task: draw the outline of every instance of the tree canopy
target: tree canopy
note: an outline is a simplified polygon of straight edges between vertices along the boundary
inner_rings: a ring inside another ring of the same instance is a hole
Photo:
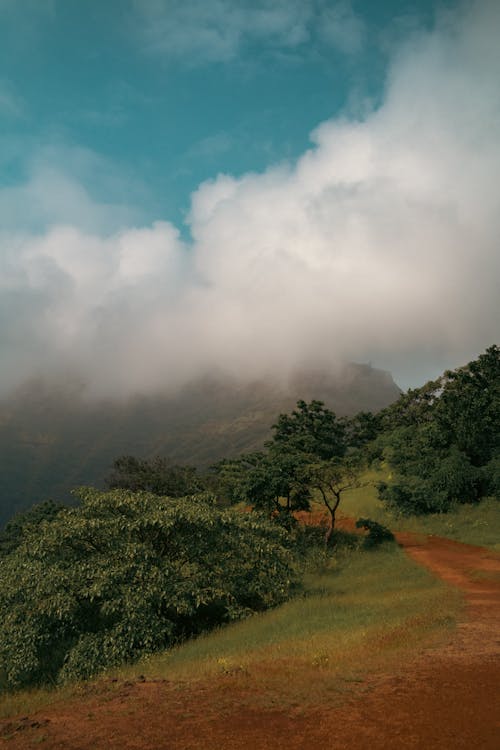
[[[314,399],[309,404],[301,400],[290,414],[281,414],[273,426],[274,436],[266,444],[267,451],[247,455],[235,460],[222,462],[216,467],[232,501],[243,501],[261,509],[266,509],[286,525],[293,525],[293,512],[299,510],[309,510],[311,501],[315,496],[322,500],[329,514],[330,524],[326,539],[327,543],[331,537],[342,493],[347,489],[355,486],[357,473],[359,469],[359,447],[365,445],[381,429],[378,419],[369,413],[360,413],[350,420],[344,418],[340,419],[320,401]]]
[[[9,554],[21,544],[26,532],[33,527],[37,527],[44,522],[51,522],[66,507],[62,504],[50,500],[36,504],[26,511],[18,514],[11,519],[0,533],[0,558]]]
[[[392,481],[380,485],[380,496],[394,509],[405,514],[417,513],[446,512],[453,504],[476,502],[486,494],[498,492],[498,473],[500,446],[500,348],[493,345],[475,360],[456,370],[445,372],[442,377],[404,395],[381,415],[384,431],[378,440],[381,453],[394,472]]]
[[[309,404],[302,400],[298,400],[296,409],[289,414],[280,414],[278,420],[272,427],[274,434],[272,440],[266,444],[269,449],[277,452],[281,450],[291,453],[296,453],[309,455],[324,459],[343,456],[346,450],[346,420],[338,419],[335,413],[329,409],[320,400],[313,400]]]
[[[176,499],[120,490],[104,493],[93,490],[81,490],[82,506],[62,511],[54,519],[26,532],[23,542],[0,562],[0,665],[0,686],[17,687],[91,676],[103,669],[169,646],[187,636],[278,604],[287,598],[295,579],[293,560],[284,530],[257,515],[217,509],[208,497]]]

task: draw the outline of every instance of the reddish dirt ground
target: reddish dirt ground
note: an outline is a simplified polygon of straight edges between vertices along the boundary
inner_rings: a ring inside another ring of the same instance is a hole
[[[500,556],[483,549],[433,537],[424,539],[401,533],[397,539],[412,557],[464,592],[466,603],[458,626],[445,643],[425,649],[389,673],[378,673],[369,677],[339,703],[338,698],[333,705],[326,695],[323,704],[305,712],[299,708],[283,710],[251,707],[242,692],[241,684],[230,677],[194,687],[167,682],[146,680],[120,685],[108,693],[93,693],[44,709],[39,715],[0,721],[0,746],[13,750],[26,749],[38,745],[51,750],[288,750],[306,750],[317,747],[329,750],[475,750],[498,750],[500,746],[499,702],[500,672]]]

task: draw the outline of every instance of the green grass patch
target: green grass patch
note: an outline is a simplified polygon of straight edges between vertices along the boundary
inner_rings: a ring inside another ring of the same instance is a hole
[[[340,508],[342,514],[355,518],[367,516],[395,531],[408,531],[420,534],[436,535],[475,545],[487,547],[500,552],[500,502],[495,498],[487,498],[475,505],[466,504],[457,506],[448,513],[434,514],[422,516],[398,517],[389,512],[378,498],[376,486],[377,482],[390,479],[388,472],[383,470],[377,471],[371,470],[363,475],[363,486],[346,492]]]

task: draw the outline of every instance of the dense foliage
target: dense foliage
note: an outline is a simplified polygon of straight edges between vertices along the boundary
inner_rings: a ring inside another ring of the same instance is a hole
[[[37,527],[43,522],[50,522],[66,507],[62,504],[53,502],[54,501],[46,501],[35,505],[30,509],[13,517],[0,532],[0,558],[10,553],[20,545],[26,532],[33,527]]]
[[[311,491],[307,473],[308,465],[307,457],[297,452],[282,451],[256,452],[244,455],[237,459],[221,461],[215,468],[218,476],[220,492],[231,502],[249,504],[255,509],[274,515],[286,526],[290,524],[292,512],[298,510],[308,510],[311,496]]]
[[[352,420],[340,419],[320,401],[314,400],[310,404],[298,400],[297,408],[289,414],[281,414],[272,428],[274,432],[272,439],[266,443],[266,451],[243,455],[238,459],[221,462],[215,467],[220,480],[220,488],[232,502],[243,502],[270,513],[288,528],[294,527],[294,511],[310,509],[310,501],[315,497],[322,499],[330,517],[330,527],[326,537],[326,543],[331,538],[335,522],[335,514],[340,502],[341,493],[355,485],[357,463],[354,459],[355,445],[362,444],[373,429],[373,420],[369,414],[360,413]]]
[[[315,456],[319,459],[326,460],[344,455],[347,449],[346,438],[346,420],[337,418],[336,414],[325,406],[321,401],[315,400],[308,404],[302,400],[298,400],[296,409],[289,414],[281,414],[276,423],[272,427],[274,434],[272,440],[268,442],[267,446],[272,452]]]
[[[285,531],[256,515],[217,509],[207,497],[174,499],[118,490],[107,493],[83,490],[81,507],[61,511],[53,520],[26,531],[23,542],[0,562],[0,681],[9,688],[77,678],[87,678],[103,669],[169,646],[190,635],[280,603],[287,598],[294,579],[292,554],[287,547]]]
[[[493,345],[476,360],[452,372],[448,371],[440,378],[402,396],[397,402],[382,413],[384,431],[378,439],[379,450],[393,471],[392,481],[380,485],[380,497],[393,509],[404,514],[417,514],[445,512],[454,504],[475,502],[485,495],[498,494],[500,451],[500,348]]]

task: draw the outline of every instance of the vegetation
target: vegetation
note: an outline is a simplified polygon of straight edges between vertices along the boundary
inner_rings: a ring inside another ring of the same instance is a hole
[[[410,515],[395,514],[379,497],[377,487],[380,481],[390,481],[390,473],[386,465],[375,470],[371,469],[362,473],[360,486],[346,492],[343,502],[343,513],[350,517],[369,517],[394,531],[408,531],[418,534],[435,535],[474,545],[483,546],[500,552],[499,528],[500,530],[500,503],[496,497],[485,498],[473,504],[458,504],[452,507],[445,513]]]
[[[360,528],[365,529],[368,533],[364,540],[364,548],[370,548],[375,547],[385,542],[390,542],[394,541],[394,536],[390,529],[375,521],[365,518],[359,518],[356,523],[356,528]]]
[[[390,508],[404,515],[446,512],[455,504],[478,502],[481,498],[498,492],[500,460],[500,352],[499,346],[492,346],[476,360],[453,372],[448,371],[441,378],[403,396],[382,414],[381,424],[383,429],[378,439],[378,451],[391,467],[393,476],[390,482],[380,482],[380,496]]]
[[[295,410],[280,415],[264,448],[218,463],[210,481],[191,466],[178,465],[160,457],[148,460],[125,455],[115,460],[108,482],[109,492],[82,488],[77,494],[81,504],[73,509],[47,502],[12,520],[0,536],[0,686],[11,689],[91,677],[102,671],[172,647],[219,626],[283,604],[323,568],[331,573],[348,548],[362,555],[393,539],[390,528],[424,517],[436,529],[443,518],[457,517],[488,494],[498,493],[500,456],[500,350],[493,346],[474,362],[404,395],[393,405],[377,415],[361,412],[351,419],[339,418],[320,401],[299,401]],[[338,508],[344,502],[348,513],[361,516],[356,525],[366,533],[358,538],[335,529]],[[306,513],[319,502],[329,518],[327,530],[298,524],[298,512]],[[378,466],[378,472],[366,473],[370,461]],[[222,508],[224,499],[239,508]],[[380,497],[373,492],[375,478]]]
[[[257,452],[246,454],[235,460],[224,460],[214,467],[221,493],[229,502],[249,504],[256,509],[276,517],[286,526],[292,525],[292,512],[309,509],[310,490],[307,474],[308,460],[301,453],[274,452]]]
[[[216,678],[251,681],[252,689],[245,691],[249,701],[257,701],[268,707],[279,699],[280,706],[289,705],[311,706],[324,701],[325,690],[331,701],[349,691],[366,669],[393,658],[400,662],[401,654],[419,648],[423,641],[440,634],[442,628],[452,626],[461,601],[455,590],[448,587],[411,560],[396,546],[384,545],[371,551],[343,549],[335,557],[321,553],[317,560],[310,560],[303,575],[303,584],[298,596],[273,609],[204,634],[167,651],[153,654],[135,664],[112,669],[107,674],[120,682],[146,674],[148,679],[163,678],[183,681],[188,691],[193,681],[210,680],[210,690]],[[60,697],[78,694],[79,688],[68,685],[54,693],[43,689],[0,696],[0,716],[29,714]],[[115,683],[107,681],[95,685],[94,690],[112,690]]]
[[[288,597],[296,575],[285,532],[261,517],[230,510],[220,511],[205,497],[176,500],[143,493],[131,494],[124,491],[101,492],[81,490],[82,506],[59,513],[52,521],[27,529],[22,543],[0,562],[0,661],[4,686],[11,688],[92,676],[104,668],[131,660],[145,653],[167,648],[185,637],[279,604]]]
[[[60,512],[66,507],[62,504],[56,503],[52,501],[45,501],[34,506],[26,512],[18,514],[7,523],[3,531],[0,531],[0,558],[6,556],[12,552],[20,545],[24,538],[26,532],[41,525],[44,522],[49,522],[55,519]]]
[[[62,382],[32,381],[0,401],[0,454],[2,458],[0,477],[0,529],[16,513],[48,498],[67,503],[71,503],[71,490],[76,486],[102,486],[114,460],[125,453],[142,458],[150,458],[156,455],[169,457],[173,464],[193,465],[203,470],[224,457],[233,458],[243,453],[262,450],[264,443],[270,436],[270,426],[281,412],[289,412],[299,398],[307,399],[320,398],[339,414],[354,414],[361,409],[376,411],[393,402],[401,393],[389,375],[367,365],[349,364],[339,373],[307,371],[295,377],[286,388],[271,380],[246,384],[227,378],[202,378],[179,391],[139,396],[130,399],[104,401],[87,398],[80,382],[68,380]]]
[[[360,415],[353,420],[340,419],[320,401],[314,400],[309,404],[303,401],[297,402],[297,409],[288,414],[281,414],[273,426],[274,436],[266,444],[267,451],[245,455],[235,460],[220,462],[215,468],[220,478],[220,486],[232,502],[244,502],[272,514],[290,529],[294,524],[293,512],[310,509],[310,504],[315,492],[319,493],[329,514],[330,522],[325,539],[327,544],[332,538],[336,514],[343,492],[356,484],[359,456],[350,442],[351,438],[358,445],[366,431],[364,419],[370,415]]]
[[[309,468],[309,476],[312,488],[316,490],[329,514],[329,524],[325,539],[327,546],[331,539],[335,527],[336,515],[342,496],[347,491],[359,485],[359,459],[351,457],[340,459],[332,459],[311,464]]]

